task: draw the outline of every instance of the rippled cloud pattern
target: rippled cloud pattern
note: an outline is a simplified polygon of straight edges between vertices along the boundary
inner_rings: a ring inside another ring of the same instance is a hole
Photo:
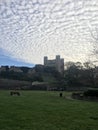
[[[54,56],[60,54],[65,60],[66,61],[85,61],[89,55],[92,55],[94,48],[95,50],[97,45],[97,41],[98,17],[98,0],[0,0],[0,48],[3,49],[8,52],[11,57],[14,57],[27,62],[30,63],[43,63],[43,57],[48,55],[50,59],[56,57]]]

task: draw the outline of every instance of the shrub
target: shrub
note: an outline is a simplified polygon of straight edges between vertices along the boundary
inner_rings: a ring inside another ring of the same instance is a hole
[[[98,89],[90,89],[84,92],[84,96],[89,96],[94,97],[98,97]]]

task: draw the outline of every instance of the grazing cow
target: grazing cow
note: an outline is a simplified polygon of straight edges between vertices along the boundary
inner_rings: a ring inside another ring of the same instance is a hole
[[[16,95],[20,96],[20,93],[16,91],[11,91],[10,94],[11,96]]]
[[[63,94],[61,93],[59,95],[61,98]]]

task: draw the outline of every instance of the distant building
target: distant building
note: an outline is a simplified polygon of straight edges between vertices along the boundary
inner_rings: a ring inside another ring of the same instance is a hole
[[[9,71],[19,72],[23,72],[20,68],[15,66],[11,66],[9,69]]]
[[[28,74],[35,74],[35,72],[36,72],[34,68],[32,68],[28,70]]]
[[[47,56],[44,57],[44,66],[46,66],[55,67],[59,73],[60,72],[62,75],[64,71],[64,59],[59,57],[61,56],[59,54],[58,56],[57,54],[56,59],[50,60],[49,61]]]
[[[6,66],[1,66],[0,69],[0,71],[6,71]]]

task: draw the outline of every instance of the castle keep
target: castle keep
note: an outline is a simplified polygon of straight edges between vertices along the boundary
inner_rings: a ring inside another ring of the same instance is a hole
[[[59,57],[61,56],[59,54],[58,56],[57,54],[56,59],[50,60],[49,61],[47,56],[44,57],[44,65],[46,66],[55,67],[59,73],[60,72],[62,75],[64,71],[64,59]]]

